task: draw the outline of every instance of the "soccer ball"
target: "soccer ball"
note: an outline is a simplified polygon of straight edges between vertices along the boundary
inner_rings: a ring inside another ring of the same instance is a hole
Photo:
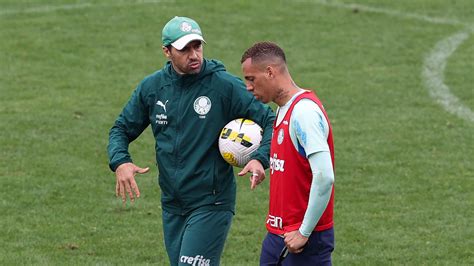
[[[229,122],[221,131],[218,142],[220,152],[225,161],[232,165],[232,166],[243,167],[250,161],[250,156],[260,145],[262,139],[263,131],[261,127],[253,121],[248,119],[239,118]]]

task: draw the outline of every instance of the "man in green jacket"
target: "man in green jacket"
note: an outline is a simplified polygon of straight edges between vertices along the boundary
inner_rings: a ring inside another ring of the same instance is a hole
[[[224,161],[219,152],[218,139],[221,129],[230,121],[237,118],[249,118],[264,128],[262,143],[258,150],[252,154],[252,159],[238,174],[252,173],[251,188],[259,184],[265,177],[264,169],[269,167],[269,152],[274,114],[269,107],[254,99],[253,95],[246,91],[245,84],[238,78],[228,73],[220,61],[203,59],[203,46],[204,40],[200,27],[194,20],[184,17],[175,17],[164,26],[162,34],[163,52],[169,60],[162,69],[144,78],[133,93],[110,131],[108,150],[110,169],[116,173],[116,193],[125,202],[128,195],[131,201],[140,196],[139,190],[134,178],[137,173],[147,173],[149,168],[141,168],[134,164],[128,151],[129,143],[134,140],[150,125],[155,138],[156,158],[159,170],[159,183],[161,190],[162,213],[165,244],[171,265],[218,265],[235,209],[236,185],[232,167]]]

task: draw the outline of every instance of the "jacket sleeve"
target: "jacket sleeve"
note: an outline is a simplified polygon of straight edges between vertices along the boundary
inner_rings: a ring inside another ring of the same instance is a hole
[[[143,101],[142,92],[142,85],[139,85],[134,92],[118,117],[115,122],[109,133],[109,143],[107,148],[109,160],[109,166],[112,171],[115,171],[118,166],[127,162],[133,162],[128,151],[129,144],[141,134],[149,124],[148,111]]]
[[[247,91],[244,83],[238,78],[238,82],[234,83],[232,112],[238,117],[244,117],[252,120],[261,126],[263,130],[263,137],[259,148],[251,155],[251,159],[258,159],[266,170],[269,166],[270,150],[274,118],[275,120],[275,115],[273,111],[270,107],[255,99],[251,93]]]

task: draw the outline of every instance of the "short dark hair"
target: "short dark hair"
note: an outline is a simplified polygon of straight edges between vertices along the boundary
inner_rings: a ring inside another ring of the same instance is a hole
[[[260,62],[268,59],[272,59],[277,58],[281,60],[286,64],[286,57],[284,51],[275,43],[267,41],[257,42],[251,47],[246,50],[242,56],[241,63],[242,63],[249,58],[251,58],[253,62]]]

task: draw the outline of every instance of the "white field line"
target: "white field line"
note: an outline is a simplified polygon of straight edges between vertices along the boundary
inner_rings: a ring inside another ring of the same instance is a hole
[[[175,3],[175,0],[136,0],[138,1],[120,2],[99,4],[91,3],[66,4],[64,5],[43,5],[29,8],[15,9],[6,9],[0,10],[0,16],[5,15],[25,14],[34,13],[44,13],[57,11],[62,10],[69,10],[89,8],[104,7],[130,6],[131,5],[146,4],[169,3]]]
[[[352,9],[350,10],[358,9],[359,11],[363,11],[375,13],[379,13],[395,17],[401,18],[418,20],[435,24],[443,24],[448,25],[463,26],[472,27],[472,25],[468,23],[463,22],[456,19],[448,18],[444,18],[432,17],[420,14],[414,13],[408,13],[395,10],[373,7],[352,3],[343,3],[331,0],[295,0],[295,2],[304,3],[311,3],[326,6],[345,9]]]
[[[466,30],[438,42],[436,46],[426,58],[424,64],[422,75],[426,87],[428,88],[430,96],[437,102],[443,106],[445,110],[466,120],[474,122],[474,112],[462,104],[456,96],[452,95],[448,86],[444,84],[444,72],[447,60],[462,42],[468,38],[470,34],[474,33],[474,25],[454,19],[431,17],[424,15],[413,13],[407,13],[394,10],[372,7],[356,4],[347,4],[329,0],[297,0],[297,2],[311,3],[338,8],[350,9],[383,14],[395,17],[422,21],[434,24],[440,24],[458,26],[463,26]]]
[[[474,112],[462,104],[457,97],[451,94],[448,86],[444,84],[444,71],[447,63],[447,59],[452,55],[462,42],[466,40],[470,35],[469,30],[460,32],[438,42],[427,57],[425,58],[422,75],[425,85],[428,89],[431,97],[437,102],[444,107],[445,110],[466,120],[474,122]]]

